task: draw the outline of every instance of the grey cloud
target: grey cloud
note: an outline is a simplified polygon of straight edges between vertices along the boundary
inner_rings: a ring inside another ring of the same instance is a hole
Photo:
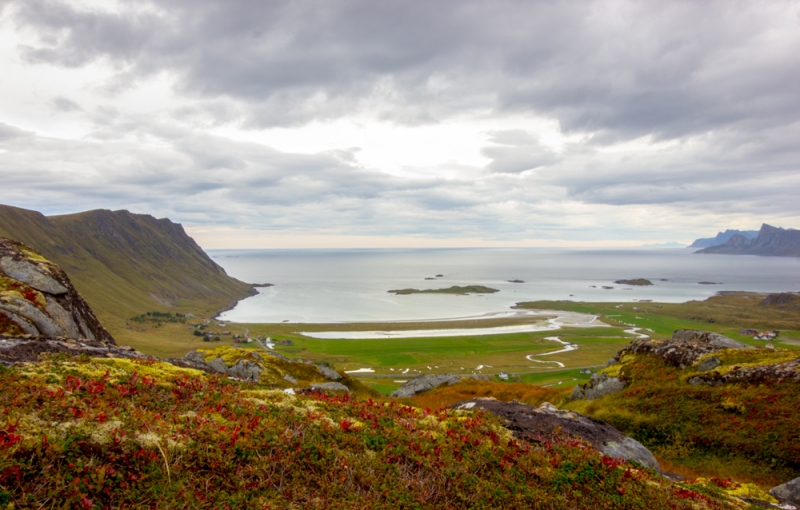
[[[33,135],[33,133],[28,132],[16,127],[0,122],[0,142],[11,139],[21,137],[25,137]]]
[[[609,142],[651,135],[667,140],[728,126],[783,125],[800,115],[800,98],[793,89],[800,80],[800,60],[794,57],[800,40],[796,3],[780,1],[767,3],[621,1],[567,2],[461,1],[421,2],[349,0],[252,3],[242,0],[221,3],[209,0],[145,0],[123,4],[123,14],[79,10],[57,0],[19,0],[13,19],[40,32],[42,44],[22,50],[29,60],[76,67],[99,59],[114,63],[132,79],[161,71],[175,73],[180,92],[213,101],[226,97],[245,106],[237,109],[247,126],[298,125],[317,119],[337,118],[367,107],[376,111],[381,118],[408,125],[433,122],[478,109],[494,108],[498,112],[526,112],[556,117],[564,131],[597,132],[595,140]],[[208,102],[207,115],[230,122],[232,109],[216,113]]]
[[[58,110],[64,112],[80,111],[82,109],[79,104],[67,98],[60,96],[58,96],[53,98],[52,102],[54,107]]]

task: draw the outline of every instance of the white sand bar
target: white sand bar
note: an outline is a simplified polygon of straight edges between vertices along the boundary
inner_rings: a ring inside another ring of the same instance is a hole
[[[554,317],[549,319],[521,325],[480,328],[443,329],[393,331],[338,331],[316,332],[300,332],[304,336],[321,339],[371,339],[394,338],[445,337],[474,335],[475,336],[556,330],[563,327],[580,328],[609,327],[608,325],[597,320],[597,316],[583,313],[549,310],[518,310],[513,312],[513,316],[548,317]],[[485,315],[473,318],[489,318]],[[496,318],[500,314],[488,316]],[[463,317],[458,320],[469,319]]]

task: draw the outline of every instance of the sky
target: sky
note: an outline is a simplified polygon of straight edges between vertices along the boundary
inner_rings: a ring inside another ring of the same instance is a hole
[[[178,221],[205,248],[455,247],[462,246],[633,246],[710,237],[727,228],[758,229],[762,223],[798,229],[800,217],[800,2],[792,1],[360,0],[0,0],[0,202],[53,215],[96,209],[123,209]]]

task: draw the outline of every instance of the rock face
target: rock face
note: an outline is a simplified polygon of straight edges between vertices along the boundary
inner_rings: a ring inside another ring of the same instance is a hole
[[[83,339],[114,344],[114,339],[99,322],[88,305],[74,288],[66,274],[55,264],[48,261],[21,243],[5,238],[0,238],[0,334],[12,336],[19,335],[30,335],[34,337]]]
[[[460,376],[452,374],[429,374],[427,375],[420,375],[413,378],[403,384],[396,390],[389,395],[392,397],[410,397],[429,390],[446,384],[451,385],[457,384],[462,382],[462,377],[478,380],[488,380],[488,376],[482,375],[478,375]]]
[[[800,507],[800,478],[795,478],[793,480],[770,489],[769,493],[774,497],[778,499],[782,502],[791,504]]]
[[[503,402],[493,399],[476,398],[454,404],[449,407],[457,409],[471,409],[480,408],[489,411],[505,420],[505,425],[516,437],[536,442],[551,438],[557,433],[580,438],[605,455],[626,460],[635,461],[648,468],[660,471],[658,463],[653,454],[637,441],[623,434],[609,424],[572,411],[561,411],[548,402],[536,407],[516,402]]]

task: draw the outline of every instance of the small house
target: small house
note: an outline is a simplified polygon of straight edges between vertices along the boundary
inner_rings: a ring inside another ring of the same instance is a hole
[[[499,372],[501,373],[497,376],[502,380],[507,380],[509,379],[509,375],[508,373],[503,371],[504,372]]]

